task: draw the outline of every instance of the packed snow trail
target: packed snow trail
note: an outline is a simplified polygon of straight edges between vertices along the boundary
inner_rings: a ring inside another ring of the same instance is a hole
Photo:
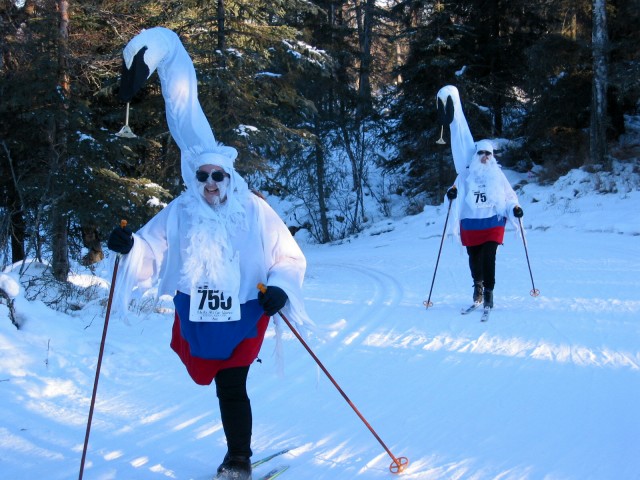
[[[529,252],[539,298],[530,297],[531,284],[521,239],[510,229],[498,252],[495,303],[490,322],[480,323],[478,314],[460,315],[460,308],[473,300],[466,253],[448,237],[445,241],[429,310],[422,305],[429,287],[446,209],[431,206],[419,215],[381,223],[340,245],[302,244],[308,263],[304,300],[320,332],[308,338],[310,346],[395,454],[412,460],[402,478],[426,480],[470,479],[589,480],[635,478],[640,467],[636,444],[640,423],[640,316],[637,206],[640,192],[611,195],[594,194],[576,173],[575,182],[564,179],[554,188],[528,185],[522,195]],[[157,479],[198,480],[214,472],[226,451],[213,388],[194,385],[168,346],[173,314],[170,302],[163,305],[138,304],[125,322],[111,318],[87,457],[86,478],[152,480]],[[85,307],[65,315],[19,296],[15,304],[23,325],[19,331],[6,319],[0,323],[0,469],[5,479],[43,478],[65,480],[77,476],[104,316],[99,294],[106,298],[108,269],[100,266],[97,294],[77,302]],[[313,480],[390,479],[388,457],[285,326],[282,346],[285,374],[279,375],[274,330],[270,328],[258,362],[251,367],[249,385],[254,413],[254,456],[297,445],[284,461],[291,467],[281,478],[304,476]],[[73,280],[79,284],[95,278],[87,271]]]

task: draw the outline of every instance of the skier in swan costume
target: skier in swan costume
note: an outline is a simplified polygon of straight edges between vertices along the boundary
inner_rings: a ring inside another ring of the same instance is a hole
[[[453,219],[454,233],[460,238],[462,245],[466,247],[469,258],[469,264],[474,286],[473,300],[476,305],[483,303],[485,308],[493,308],[493,292],[495,284],[495,259],[498,246],[503,243],[504,233],[507,218],[516,226],[515,218],[521,218],[523,213],[515,193],[494,157],[494,146],[490,140],[474,141],[463,112],[458,90],[453,86],[449,85],[440,89],[437,95],[437,104],[439,120],[442,125],[450,125],[452,153],[457,176],[455,183],[447,192],[447,198],[451,201],[460,198],[455,204]]]
[[[249,367],[258,355],[270,317],[280,310],[300,326],[310,322],[305,312],[301,288],[307,264],[303,254],[284,223],[265,201],[250,192],[245,181],[234,169],[235,149],[218,143],[198,101],[196,74],[191,59],[176,34],[167,28],[155,27],[138,33],[124,48],[120,98],[128,102],[155,70],[159,73],[169,129],[181,152],[181,171],[186,190],[134,234],[127,227],[114,229],[107,246],[122,255],[114,297],[121,302],[120,308],[127,308],[133,290],[157,286],[159,295],[168,294],[174,296],[175,314],[171,344],[196,384],[209,385],[214,379],[228,450],[215,478],[247,479],[251,477],[251,444],[252,415],[246,385]],[[268,286],[264,294],[257,289],[258,282]]]

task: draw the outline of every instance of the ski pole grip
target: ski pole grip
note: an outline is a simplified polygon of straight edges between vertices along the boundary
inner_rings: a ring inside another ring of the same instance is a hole
[[[262,283],[258,283],[257,287],[263,294],[266,293],[267,287]]]

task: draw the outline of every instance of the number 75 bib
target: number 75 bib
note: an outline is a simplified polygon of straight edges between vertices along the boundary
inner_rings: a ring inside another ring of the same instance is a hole
[[[467,203],[473,208],[491,208],[495,205],[487,198],[486,190],[484,185],[479,185],[478,188],[469,191],[466,198]]]

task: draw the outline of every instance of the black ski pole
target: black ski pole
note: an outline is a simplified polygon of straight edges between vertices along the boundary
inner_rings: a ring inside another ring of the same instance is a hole
[[[532,285],[532,289],[530,292],[530,296],[536,297],[540,295],[540,291],[535,288],[529,257],[523,228],[521,218],[518,218],[521,234],[525,251],[526,258],[530,275]]]
[[[107,305],[103,330],[95,376],[93,389],[89,412],[82,455],[79,473],[79,480],[82,480],[83,476],[92,420],[96,397],[105,343],[110,315],[118,268],[121,254],[117,254],[114,264],[112,279]],[[127,222],[124,220],[121,221],[121,227],[124,228]]]
[[[430,300],[435,280],[437,270],[444,240],[448,221],[452,204],[452,200],[449,198],[449,204],[446,217],[442,236],[436,262],[430,289],[427,301],[424,301],[423,303],[427,309],[434,305]]]
[[[398,474],[405,470],[409,464],[409,460],[405,457],[395,457],[386,445],[371,426],[334,379],[322,363],[288,319],[280,310],[278,313],[290,329],[332,383],[377,440],[387,453],[391,457],[393,461],[389,468],[391,473]],[[262,293],[266,292],[267,287],[260,282],[257,287]]]

